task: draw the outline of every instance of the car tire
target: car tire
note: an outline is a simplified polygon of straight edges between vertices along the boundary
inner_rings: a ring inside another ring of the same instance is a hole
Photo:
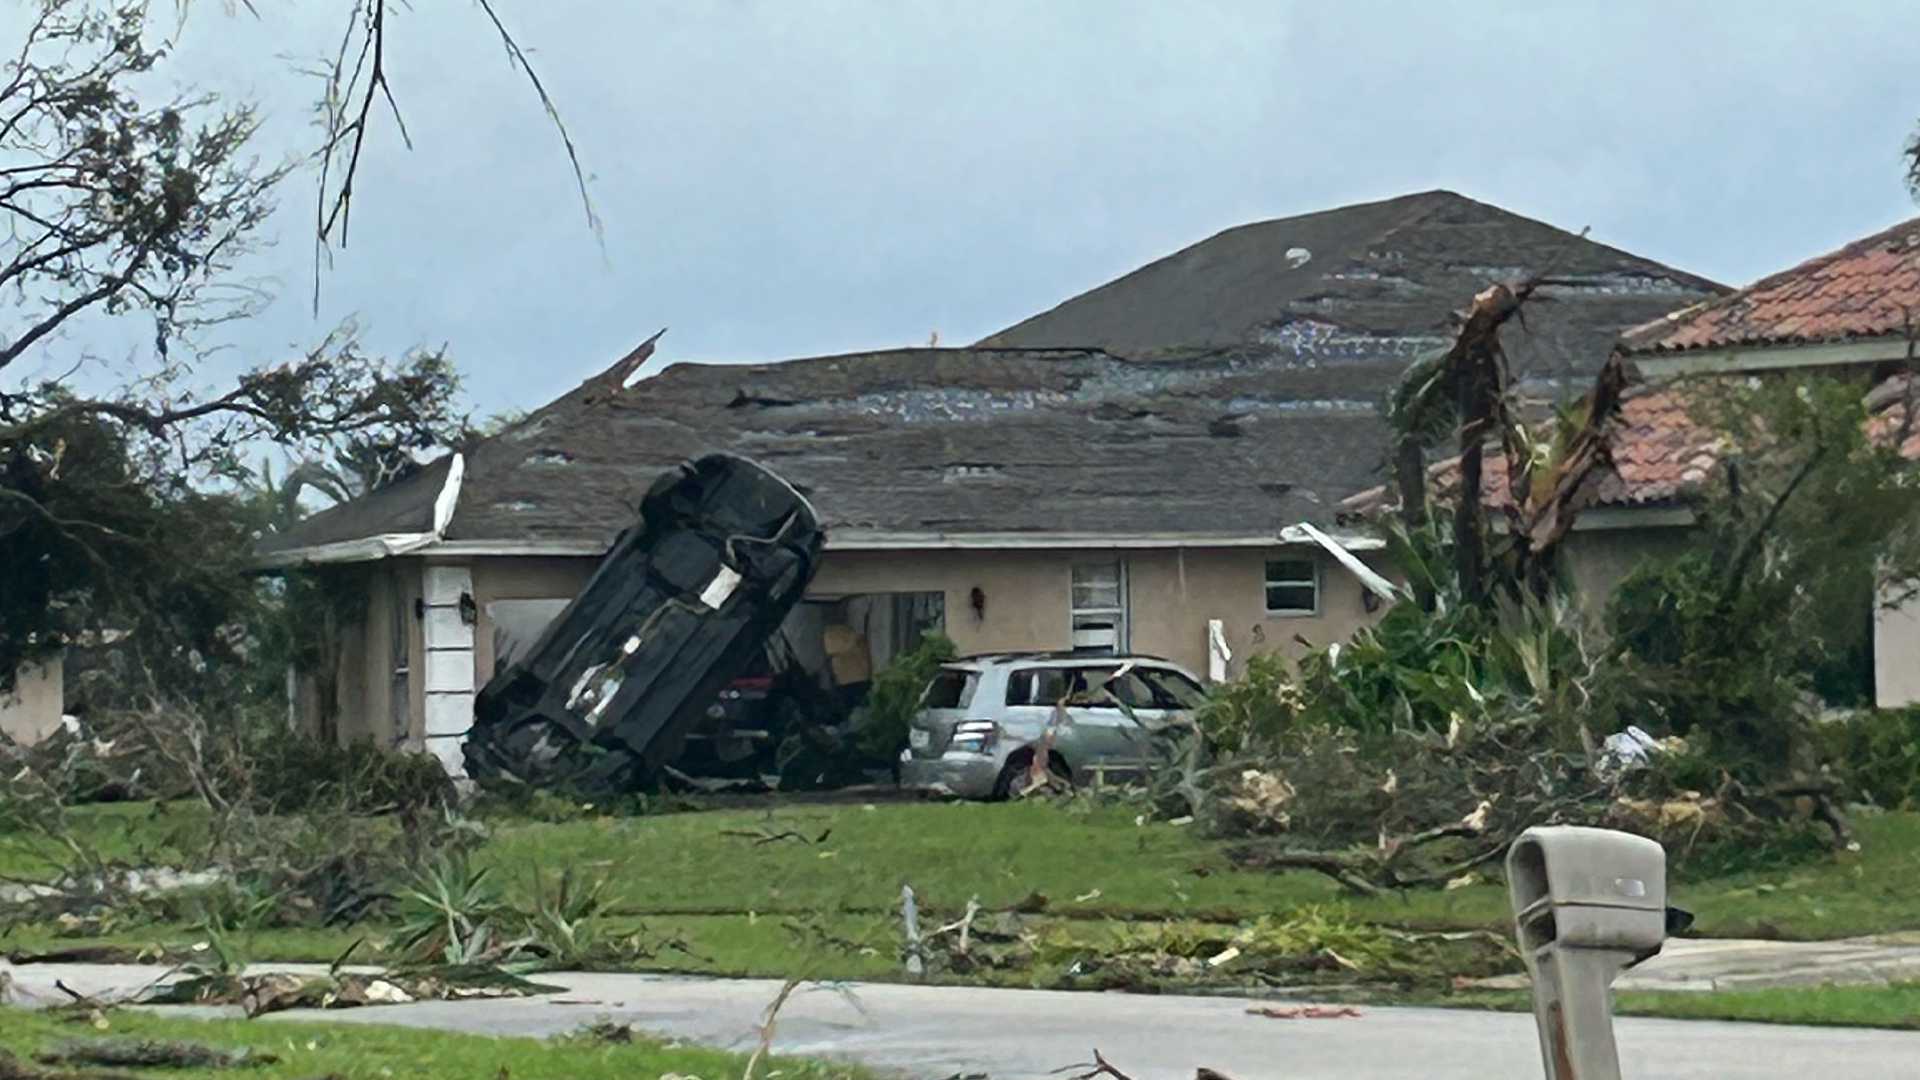
[[[1017,797],[1024,789],[1024,783],[1035,754],[1031,749],[1021,749],[1010,756],[996,780],[992,795],[994,801],[1003,801]],[[1049,752],[1048,770],[1055,779],[1071,790],[1073,786],[1071,769],[1059,754]]]

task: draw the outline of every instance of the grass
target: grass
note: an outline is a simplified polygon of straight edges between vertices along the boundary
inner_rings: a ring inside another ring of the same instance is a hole
[[[331,1076],[369,1080],[455,1080],[507,1076],[517,1080],[620,1080],[676,1074],[688,1080],[743,1076],[746,1060],[742,1055],[665,1044],[636,1034],[630,1042],[616,1042],[584,1034],[547,1039],[459,1034],[368,1024],[189,1019],[126,1011],[107,1014],[105,1032],[47,1013],[11,1010],[0,1028],[0,1044],[25,1062],[37,1050],[71,1039],[108,1037],[193,1042],[224,1048],[248,1048],[278,1056],[279,1063],[220,1070],[168,1069],[166,1075],[187,1080],[237,1075],[262,1080]],[[827,1080],[861,1075],[848,1067],[803,1059],[781,1058],[761,1062],[756,1075],[791,1080]]]
[[[1813,1026],[1833,1026],[1920,1030],[1920,984],[1907,983],[1878,986],[1830,986],[1711,991],[1640,991],[1617,994],[1614,1009],[1617,1015],[1694,1020],[1713,1020]],[[1421,999],[1421,1004],[1506,1011],[1528,1011],[1532,1004],[1525,991],[1470,991]]]
[[[1064,810],[1042,803],[1018,804],[915,804],[878,807],[799,807],[774,811],[730,811],[500,826],[484,855],[509,884],[527,880],[537,867],[574,865],[604,876],[621,909],[636,913],[729,914],[883,913],[897,904],[901,883],[912,883],[923,904],[955,911],[973,896],[988,908],[1013,904],[1039,891],[1053,914],[1095,917],[1244,916],[1340,898],[1329,879],[1313,873],[1245,873],[1232,870],[1218,845],[1199,839],[1190,829],[1162,823],[1137,824],[1132,811],[1115,807]],[[1909,899],[1920,892],[1920,813],[1895,813],[1861,818],[1855,825],[1863,849],[1776,869],[1701,878],[1678,872],[1670,899],[1695,912],[1698,934],[1814,940],[1920,929],[1920,911]],[[1496,878],[1458,889],[1349,902],[1356,915],[1398,925],[1443,929],[1505,929],[1511,917],[1505,890]],[[791,831],[807,839],[759,840]]]
[[[1342,899],[1334,883],[1314,873],[1251,873],[1232,870],[1220,847],[1177,825],[1139,822],[1125,806],[1007,804],[796,805],[631,817],[583,817],[556,823],[495,819],[480,858],[511,897],[526,901],[537,875],[566,867],[604,881],[611,930],[643,924],[650,939],[681,942],[641,965],[652,969],[741,975],[867,978],[898,976],[901,939],[897,905],[902,883],[912,883],[929,921],[954,917],[972,897],[990,910],[1045,896],[1047,919],[1192,919],[1228,921]],[[1818,939],[1920,929],[1920,814],[1895,812],[1855,822],[1863,850],[1770,870],[1701,878],[1678,873],[1671,900],[1694,911],[1700,935]],[[1503,885],[1485,880],[1456,890],[1344,901],[1357,918],[1411,928],[1507,930],[1510,917]],[[104,855],[165,862],[178,829],[192,826],[193,810],[128,804],[88,808],[76,815]],[[377,946],[390,927],[235,931],[239,952],[256,960],[330,960],[360,936]],[[0,876],[45,877],[49,867],[25,838],[0,835]],[[190,925],[127,928],[85,943],[189,945],[197,938]],[[44,924],[0,930],[0,945],[34,948],[84,943]]]

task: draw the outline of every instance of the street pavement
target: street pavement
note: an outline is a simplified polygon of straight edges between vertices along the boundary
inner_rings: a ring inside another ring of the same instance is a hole
[[[1360,1017],[1285,1020],[1249,1014],[1259,1003],[1240,999],[861,984],[842,987],[806,985],[796,992],[778,1015],[775,1052],[847,1058],[923,1080],[982,1074],[995,1080],[1056,1080],[1082,1071],[1095,1049],[1135,1080],[1190,1080],[1199,1066],[1242,1080],[1539,1080],[1542,1070],[1531,1016],[1428,1009],[1366,1009]],[[540,998],[420,1003],[336,1011],[274,1014],[260,1023],[307,1019],[419,1026],[494,1035],[549,1035],[607,1019],[650,1032],[722,1048],[748,1050],[757,1044],[764,1010],[780,990],[779,982],[604,974],[547,974],[540,981],[566,990]],[[1624,1018],[1617,1025],[1624,1075],[1631,1080],[1777,1080],[1839,1074],[1854,1080],[1906,1080],[1920,1074],[1920,1033]],[[23,1001],[64,999],[52,986],[57,978],[78,992],[96,995],[137,990],[162,974],[159,970],[126,966],[32,965],[11,969],[17,995]]]

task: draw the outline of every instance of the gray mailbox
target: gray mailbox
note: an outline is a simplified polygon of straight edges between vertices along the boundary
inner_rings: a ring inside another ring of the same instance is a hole
[[[1555,826],[1530,828],[1510,848],[1506,866],[1519,946],[1533,985],[1534,1006],[1548,1080],[1618,1080],[1620,1072],[1612,1024],[1611,983],[1621,971],[1658,953],[1668,932],[1665,852],[1657,842],[1630,834],[1594,828]]]

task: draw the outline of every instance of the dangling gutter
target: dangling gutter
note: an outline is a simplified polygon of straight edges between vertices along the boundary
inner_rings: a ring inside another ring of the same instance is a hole
[[[1332,537],[1310,523],[1302,522],[1294,528],[1328,552],[1358,579],[1366,588],[1384,601],[1392,602],[1400,598],[1402,591],[1389,580],[1368,566],[1349,550]]]

